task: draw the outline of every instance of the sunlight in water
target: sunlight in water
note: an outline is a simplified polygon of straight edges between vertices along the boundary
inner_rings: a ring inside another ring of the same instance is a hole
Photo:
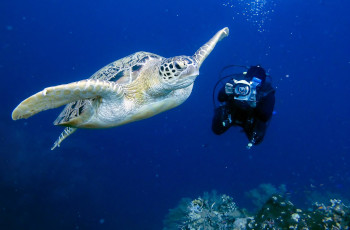
[[[275,4],[272,0],[268,1],[269,0],[226,0],[223,4],[223,6],[232,8],[234,12],[237,16],[242,16],[246,19],[245,20],[251,23],[255,26],[256,26],[258,31],[261,32],[266,31],[265,24],[269,20],[269,14],[273,12],[273,7],[274,9]],[[232,19],[235,19],[234,15]]]

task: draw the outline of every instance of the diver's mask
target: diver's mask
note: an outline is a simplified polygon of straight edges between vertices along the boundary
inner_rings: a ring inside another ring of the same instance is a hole
[[[237,80],[233,79],[233,84],[229,83],[226,83],[225,87],[225,91],[227,95],[229,95],[233,94],[235,100],[244,101],[248,103],[251,107],[256,107],[256,98],[257,92],[256,88],[261,84],[261,80],[255,77],[253,77],[252,81],[249,82],[245,80]]]

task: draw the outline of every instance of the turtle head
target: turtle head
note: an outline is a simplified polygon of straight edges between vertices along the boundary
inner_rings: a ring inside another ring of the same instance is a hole
[[[164,59],[161,63],[159,67],[159,72],[161,84],[166,86],[166,88],[173,90],[175,89],[184,88],[190,85],[194,82],[196,78],[199,74],[199,69],[202,64],[207,57],[211,52],[219,41],[228,36],[230,30],[226,27],[216,33],[210,40],[197,50],[193,56],[177,56],[172,58]]]
[[[196,78],[199,74],[199,67],[196,61],[192,57],[184,56],[175,56],[177,57],[169,58],[164,60],[159,67],[159,73],[161,78],[161,82],[165,84],[168,88],[175,89],[184,88],[190,85],[194,82]]]

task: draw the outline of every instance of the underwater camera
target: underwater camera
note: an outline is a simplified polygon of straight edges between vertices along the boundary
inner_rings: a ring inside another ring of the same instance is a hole
[[[233,84],[229,83],[225,83],[225,91],[227,95],[234,95],[234,99],[242,101],[252,102],[256,102],[256,95],[257,93],[256,88],[261,84],[261,80],[259,78],[253,77],[252,81],[249,82],[245,80],[237,80],[233,79]]]

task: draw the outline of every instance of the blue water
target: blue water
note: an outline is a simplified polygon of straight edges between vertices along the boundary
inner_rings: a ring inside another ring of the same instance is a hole
[[[350,200],[350,108],[348,100],[350,95],[350,18],[348,11],[350,4],[349,0],[296,0],[292,1],[268,0],[262,5],[249,8],[251,0],[211,1],[207,0],[149,1],[110,1],[2,0],[0,4],[0,94],[1,98],[0,129],[0,229],[162,229],[162,221],[170,208],[174,208],[182,197],[196,198],[205,191],[215,190],[231,195],[240,207],[251,207],[251,203],[244,194],[262,183],[285,184],[295,202],[302,206],[313,192],[333,193]],[[101,130],[78,130],[54,151],[49,150],[63,128],[51,125],[61,109],[42,112],[27,120],[11,121],[11,112],[20,101],[46,87],[86,79],[104,65],[138,51],[149,51],[165,57],[180,55],[191,55],[220,29],[226,26],[230,27],[230,35],[220,42],[203,64],[189,99],[179,107],[146,120],[111,129]],[[211,119],[213,114],[212,91],[222,67],[230,64],[252,65],[260,64],[268,70],[277,89],[275,112],[263,143],[250,150],[246,149],[247,140],[237,127],[220,136],[211,133]]]

